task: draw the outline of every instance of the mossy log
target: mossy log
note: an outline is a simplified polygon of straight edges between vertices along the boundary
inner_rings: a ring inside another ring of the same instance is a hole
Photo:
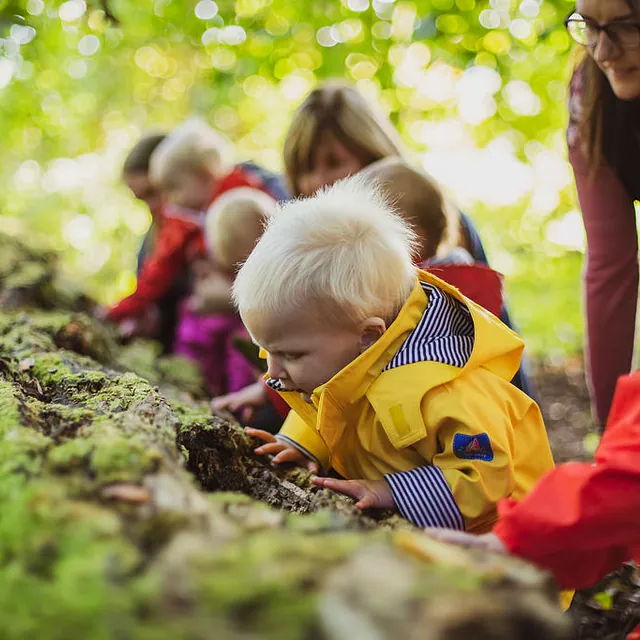
[[[153,359],[153,350],[144,345],[131,360],[108,328],[64,305],[42,304],[37,290],[48,277],[22,287],[19,306],[7,287],[0,287],[0,299],[13,301],[0,315],[0,609],[3,639],[246,640],[424,639],[428,640],[568,638],[567,623],[557,607],[557,592],[549,576],[515,559],[465,551],[431,541],[396,516],[378,520],[358,512],[349,500],[311,486],[306,472],[278,467],[252,453],[254,444],[236,423],[211,414],[206,402],[197,399],[197,376],[175,374],[184,368],[177,359],[163,369]],[[133,361],[152,381],[128,370]]]

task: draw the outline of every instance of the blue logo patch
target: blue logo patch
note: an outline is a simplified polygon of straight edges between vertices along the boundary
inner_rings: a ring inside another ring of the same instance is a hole
[[[491,446],[489,437],[487,433],[483,433],[471,436],[458,433],[454,435],[453,446],[453,452],[458,458],[472,460],[479,460],[487,462],[491,462],[494,458],[494,454]]]

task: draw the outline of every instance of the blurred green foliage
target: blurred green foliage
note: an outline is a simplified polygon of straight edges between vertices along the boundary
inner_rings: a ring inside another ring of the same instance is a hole
[[[281,145],[294,109],[319,79],[344,76],[384,106],[417,159],[436,175],[477,222],[496,267],[505,273],[513,314],[533,351],[559,355],[580,349],[582,328],[580,301],[581,230],[565,148],[566,88],[571,70],[571,43],[561,23],[573,4],[564,0],[239,0],[110,0],[108,5],[91,0],[0,0],[0,126],[2,133],[0,224],[3,230],[28,236],[33,243],[62,251],[65,268],[104,302],[112,302],[133,289],[136,250],[150,218],[119,183],[121,160],[142,131],[150,128],[169,129],[192,112],[201,114],[235,141],[239,159],[251,158],[271,169],[281,169]]]

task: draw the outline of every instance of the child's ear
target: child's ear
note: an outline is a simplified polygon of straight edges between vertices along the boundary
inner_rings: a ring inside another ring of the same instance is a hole
[[[361,342],[361,353],[363,352],[373,345],[383,334],[386,330],[386,323],[382,318],[376,317],[372,317],[365,320],[362,325]]]

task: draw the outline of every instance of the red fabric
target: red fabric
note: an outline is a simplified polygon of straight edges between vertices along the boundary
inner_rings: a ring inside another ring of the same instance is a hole
[[[499,273],[486,266],[478,264],[468,265],[456,264],[437,266],[422,266],[423,269],[459,289],[461,293],[477,304],[499,317],[503,304],[502,277]]]
[[[281,417],[286,418],[290,410],[290,406],[286,402],[276,391],[272,389],[265,383],[265,387],[267,392],[268,399],[273,406],[277,412]]]
[[[638,626],[628,635],[626,636],[627,640],[640,640],[640,626]]]
[[[601,425],[606,423],[618,377],[630,371],[633,356],[639,272],[638,261],[638,238],[633,201],[620,179],[609,166],[602,164],[593,175],[581,150],[581,142],[579,136],[581,77],[578,72],[572,81],[570,103],[570,123],[568,131],[569,157],[573,170],[586,233],[587,244],[586,267],[584,276],[587,336],[588,373],[593,400]]]
[[[137,315],[145,310],[167,292],[183,270],[196,258],[205,254],[204,235],[200,221],[195,216],[187,214],[183,215],[179,211],[168,207],[164,212],[152,254],[145,263],[139,276],[135,292],[110,309],[107,317],[114,322],[119,322],[129,317]],[[237,166],[226,176],[217,182],[212,195],[211,202],[225,192],[238,187],[252,187],[268,192],[259,178],[244,171],[241,166]]]
[[[498,505],[499,520],[493,532],[503,541],[509,551],[553,572],[561,587],[568,589],[588,587],[629,559],[640,560],[640,372],[619,379],[607,429],[595,456],[595,463],[566,463],[546,474],[527,497],[519,503],[509,500],[503,501]]]
[[[162,218],[152,253],[146,261],[140,274],[135,292],[110,309],[107,317],[114,322],[120,322],[126,318],[140,314],[169,290],[182,270],[198,255],[202,255],[202,231],[200,226],[195,222],[178,217],[172,217],[168,212]]]

